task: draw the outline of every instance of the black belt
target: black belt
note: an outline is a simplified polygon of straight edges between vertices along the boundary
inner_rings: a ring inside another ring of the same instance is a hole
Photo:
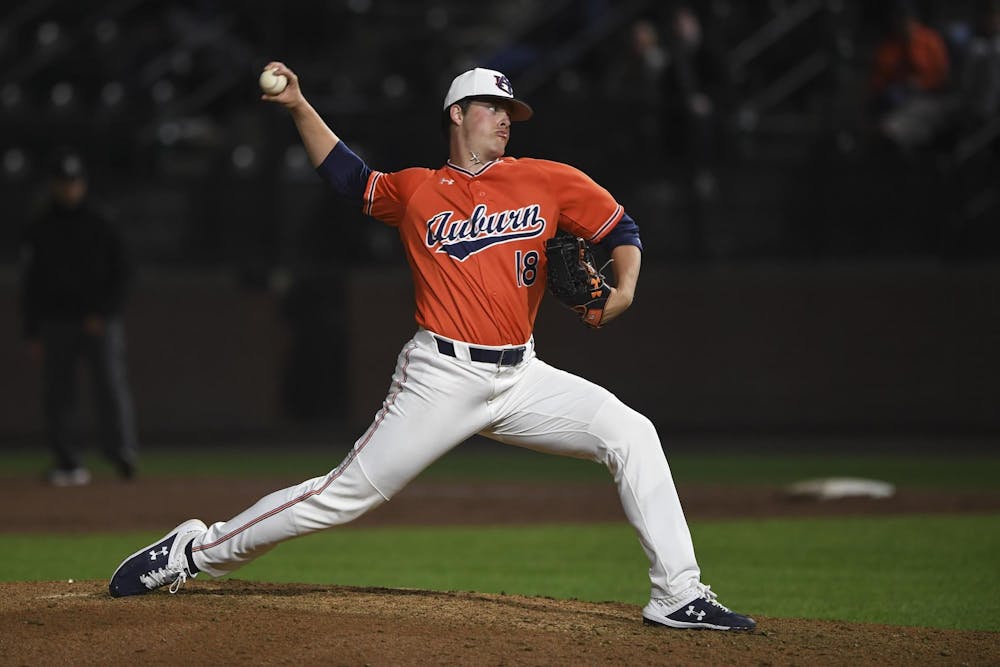
[[[469,346],[470,357],[471,361],[495,364],[502,366],[513,366],[518,364],[523,360],[526,347],[506,348],[501,350],[480,348]],[[450,341],[434,336],[440,353],[457,358],[454,344]]]

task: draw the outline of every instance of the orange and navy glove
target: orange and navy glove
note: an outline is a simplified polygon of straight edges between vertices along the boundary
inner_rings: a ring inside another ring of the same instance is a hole
[[[607,299],[611,293],[611,288],[600,271],[596,269],[593,253],[584,239],[568,235],[557,235],[546,242],[547,270],[547,287],[555,298],[579,314],[583,323],[592,328],[600,328]]]

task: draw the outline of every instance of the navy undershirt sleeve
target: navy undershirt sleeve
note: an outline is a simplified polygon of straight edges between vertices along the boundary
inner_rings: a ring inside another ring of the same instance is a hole
[[[632,245],[637,247],[642,251],[642,246],[639,234],[639,227],[635,222],[627,213],[623,213],[621,220],[615,226],[600,242],[599,245],[610,250],[621,245]]]
[[[339,141],[319,166],[316,167],[316,172],[339,194],[349,199],[361,200],[371,169],[363,160],[347,147],[343,141]]]

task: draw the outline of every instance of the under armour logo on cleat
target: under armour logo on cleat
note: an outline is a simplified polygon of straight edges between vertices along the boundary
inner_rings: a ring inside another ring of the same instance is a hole
[[[163,546],[159,553],[154,549],[149,552],[150,560],[155,560],[158,555],[166,556],[168,553],[168,548],[165,546]]]
[[[694,605],[690,605],[685,612],[689,616],[696,616],[698,621],[701,621],[704,616],[708,613],[704,611],[695,611]]]

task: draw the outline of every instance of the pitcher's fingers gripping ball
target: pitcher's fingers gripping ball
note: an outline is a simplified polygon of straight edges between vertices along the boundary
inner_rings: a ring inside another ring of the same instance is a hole
[[[547,241],[545,251],[548,265],[547,286],[555,298],[578,313],[583,323],[593,328],[600,328],[606,304],[611,292],[603,274],[595,268],[595,261],[592,251],[584,239],[568,235],[557,235]]]
[[[260,100],[272,103],[279,104],[290,110],[302,104],[305,100],[301,93],[296,74],[280,61],[271,61],[265,65],[258,76],[258,84],[262,93]]]
[[[288,82],[287,77],[279,72],[278,68],[267,68],[259,75],[259,84],[262,91],[268,95],[278,95],[284,90]]]

